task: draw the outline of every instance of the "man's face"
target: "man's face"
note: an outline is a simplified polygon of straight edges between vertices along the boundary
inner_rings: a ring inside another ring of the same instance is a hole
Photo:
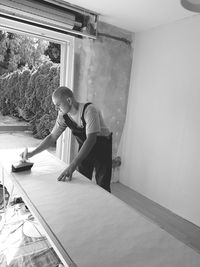
[[[64,114],[68,113],[70,110],[72,105],[71,104],[71,99],[66,97],[65,98],[61,98],[53,96],[52,99],[53,102],[55,106],[55,109],[60,112]]]

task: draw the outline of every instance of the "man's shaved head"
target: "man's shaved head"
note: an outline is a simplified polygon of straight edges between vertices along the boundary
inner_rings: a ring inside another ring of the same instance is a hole
[[[71,97],[69,98],[74,98],[73,93],[68,87],[62,86],[60,87],[58,87],[53,93],[52,97],[61,99]]]
[[[74,97],[73,93],[68,87],[62,86],[60,87],[59,87],[53,92],[52,96],[52,100],[55,106],[55,108],[56,110],[61,112],[64,114],[66,114],[71,111],[72,113],[75,106],[77,106],[77,103]]]

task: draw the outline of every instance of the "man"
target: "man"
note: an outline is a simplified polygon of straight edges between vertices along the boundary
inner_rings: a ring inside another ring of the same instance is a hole
[[[106,126],[100,111],[91,103],[83,103],[77,102],[71,90],[66,87],[59,87],[54,92],[52,96],[52,100],[58,113],[57,120],[51,133],[41,142],[39,146],[32,151],[27,153],[27,159],[45,150],[53,144],[67,127],[71,128],[72,133],[77,139],[79,146],[79,152],[66,169],[61,174],[58,178],[58,181],[71,181],[73,172],[77,169],[81,173],[88,178],[92,179],[93,170],[95,169],[95,176],[97,184],[109,192],[110,192],[110,186],[112,167],[112,135]]]

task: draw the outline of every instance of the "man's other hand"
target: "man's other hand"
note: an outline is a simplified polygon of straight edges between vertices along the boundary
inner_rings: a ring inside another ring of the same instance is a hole
[[[71,181],[72,179],[72,175],[76,168],[77,167],[73,164],[70,164],[61,174],[58,178],[58,181]]]

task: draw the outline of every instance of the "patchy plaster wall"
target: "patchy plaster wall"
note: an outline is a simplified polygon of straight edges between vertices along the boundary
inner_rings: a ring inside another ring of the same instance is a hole
[[[131,70],[133,50],[132,49],[132,34],[118,28],[102,22],[100,22],[98,38],[95,40],[87,39],[87,38],[75,40],[75,52],[74,85],[74,91],[75,95],[80,102],[84,102],[87,101],[92,102],[101,109],[107,125],[113,133],[113,157],[116,156],[125,121],[128,95]]]

